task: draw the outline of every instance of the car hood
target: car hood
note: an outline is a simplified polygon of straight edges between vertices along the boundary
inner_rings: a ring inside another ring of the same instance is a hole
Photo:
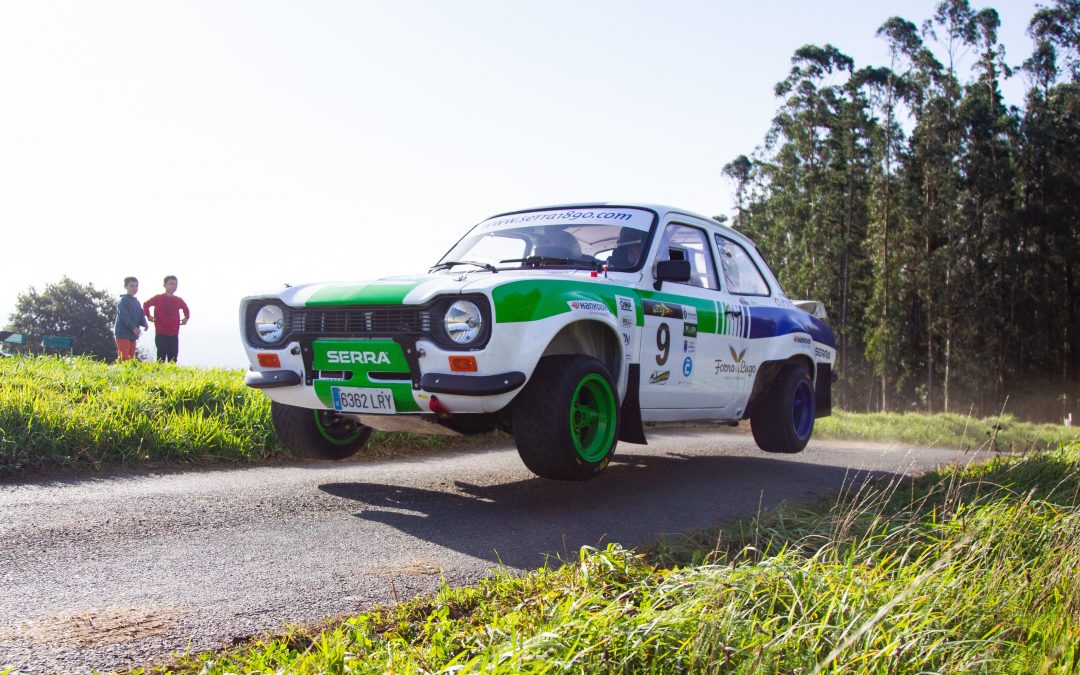
[[[456,271],[417,275],[388,277],[367,281],[335,283],[315,283],[290,287],[276,294],[287,305],[298,307],[326,307],[356,305],[424,304],[437,295],[483,292],[504,283],[532,280],[547,280],[590,279],[590,272],[581,270],[547,270],[539,272],[531,270],[507,270],[496,273],[481,271],[464,273]],[[591,278],[602,283],[607,280]]]

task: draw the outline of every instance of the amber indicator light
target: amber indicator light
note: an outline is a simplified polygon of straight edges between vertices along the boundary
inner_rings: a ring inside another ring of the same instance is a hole
[[[449,363],[451,371],[456,372],[477,372],[477,363],[475,357],[471,356],[449,356]]]
[[[280,368],[281,366],[280,360],[278,354],[266,353],[259,353],[257,356],[257,361],[260,366],[266,368]]]

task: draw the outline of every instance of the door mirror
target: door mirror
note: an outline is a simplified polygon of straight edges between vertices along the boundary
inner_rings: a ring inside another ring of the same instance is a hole
[[[654,289],[660,290],[663,281],[667,281],[685,283],[691,279],[691,263],[687,260],[659,260],[656,264]]]

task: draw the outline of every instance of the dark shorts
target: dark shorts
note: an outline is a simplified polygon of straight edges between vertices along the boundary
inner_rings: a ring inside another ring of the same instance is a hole
[[[157,360],[160,362],[176,362],[178,353],[178,335],[167,335],[155,334],[155,342],[157,350]]]

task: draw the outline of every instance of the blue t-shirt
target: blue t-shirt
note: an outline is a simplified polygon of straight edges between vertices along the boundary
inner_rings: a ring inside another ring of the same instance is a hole
[[[137,339],[135,332],[136,327],[140,326],[145,329],[148,325],[141,305],[135,297],[129,294],[124,294],[119,299],[116,319],[114,325],[114,337],[122,339]]]

